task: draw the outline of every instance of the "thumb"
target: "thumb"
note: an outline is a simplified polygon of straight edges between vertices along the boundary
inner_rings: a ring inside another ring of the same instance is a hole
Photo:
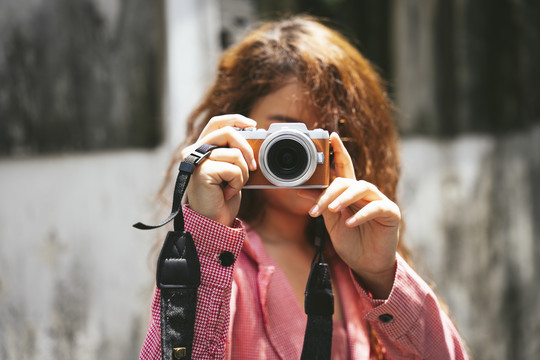
[[[342,141],[337,133],[333,132],[330,136],[331,143],[334,154],[333,164],[335,171],[335,176],[337,177],[350,178],[355,179],[354,165],[350,156]]]

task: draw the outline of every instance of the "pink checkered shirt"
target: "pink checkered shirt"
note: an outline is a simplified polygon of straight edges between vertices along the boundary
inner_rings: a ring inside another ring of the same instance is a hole
[[[231,229],[204,217],[184,206],[185,227],[193,236],[201,262],[201,284],[199,288],[192,359],[300,359],[306,323],[306,316],[285,276],[266,252],[259,236],[237,220]],[[392,292],[387,300],[374,300],[358,284],[349,268],[334,254],[327,257],[335,280],[335,289],[339,292],[345,321],[343,326],[335,325],[332,353],[332,359],[369,359],[374,356],[370,350],[369,327],[374,328],[388,359],[467,359],[467,355],[458,333],[449,318],[440,308],[435,295],[426,283],[398,256],[396,275]],[[160,290],[156,289],[152,304],[152,311],[149,328],[140,355],[140,359],[161,359],[160,324]],[[234,265],[227,267],[221,266],[218,257],[224,251],[230,251],[236,260]]]

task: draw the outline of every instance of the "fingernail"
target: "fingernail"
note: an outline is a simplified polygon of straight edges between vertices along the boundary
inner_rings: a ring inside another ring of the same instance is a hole
[[[355,222],[355,219],[354,218],[350,218],[348,219],[347,219],[345,223],[346,223],[347,226],[352,226],[350,227],[354,226]]]
[[[319,211],[319,207],[318,205],[314,205],[309,211],[309,214],[313,216],[317,216]]]
[[[255,171],[257,168],[257,164],[255,159],[252,159],[251,164],[251,171]]]

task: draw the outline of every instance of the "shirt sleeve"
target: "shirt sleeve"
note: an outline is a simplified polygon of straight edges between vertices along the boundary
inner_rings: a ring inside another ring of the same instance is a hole
[[[376,333],[389,358],[440,359],[468,359],[465,347],[458,332],[446,313],[441,307],[434,292],[406,262],[398,253],[395,280],[389,297],[385,300],[374,299],[355,281],[358,291],[368,305],[368,310],[363,318],[368,321]]]
[[[184,205],[183,209],[185,229],[191,233],[198,253],[201,269],[201,283],[198,289],[196,317],[195,322],[192,358],[201,359],[224,359],[226,342],[230,319],[230,307],[232,279],[235,264],[242,248],[246,233],[241,221],[236,220],[231,228],[206,218]],[[160,310],[160,291],[156,288],[152,304],[152,314],[149,327],[140,355],[141,360],[154,360],[161,359]]]

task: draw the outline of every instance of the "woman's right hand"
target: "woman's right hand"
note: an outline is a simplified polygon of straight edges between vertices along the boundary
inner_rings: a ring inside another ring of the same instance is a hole
[[[233,127],[244,128],[257,126],[255,121],[241,115],[236,114],[217,116],[212,118],[203,130],[196,143],[182,150],[181,156],[182,160],[201,145],[206,144],[220,146],[220,148],[214,149],[208,158],[196,167],[192,175],[186,192],[189,205],[193,210],[206,217],[231,227],[239,211],[242,188],[249,178],[249,171],[255,170],[257,166],[252,148],[248,143]]]

